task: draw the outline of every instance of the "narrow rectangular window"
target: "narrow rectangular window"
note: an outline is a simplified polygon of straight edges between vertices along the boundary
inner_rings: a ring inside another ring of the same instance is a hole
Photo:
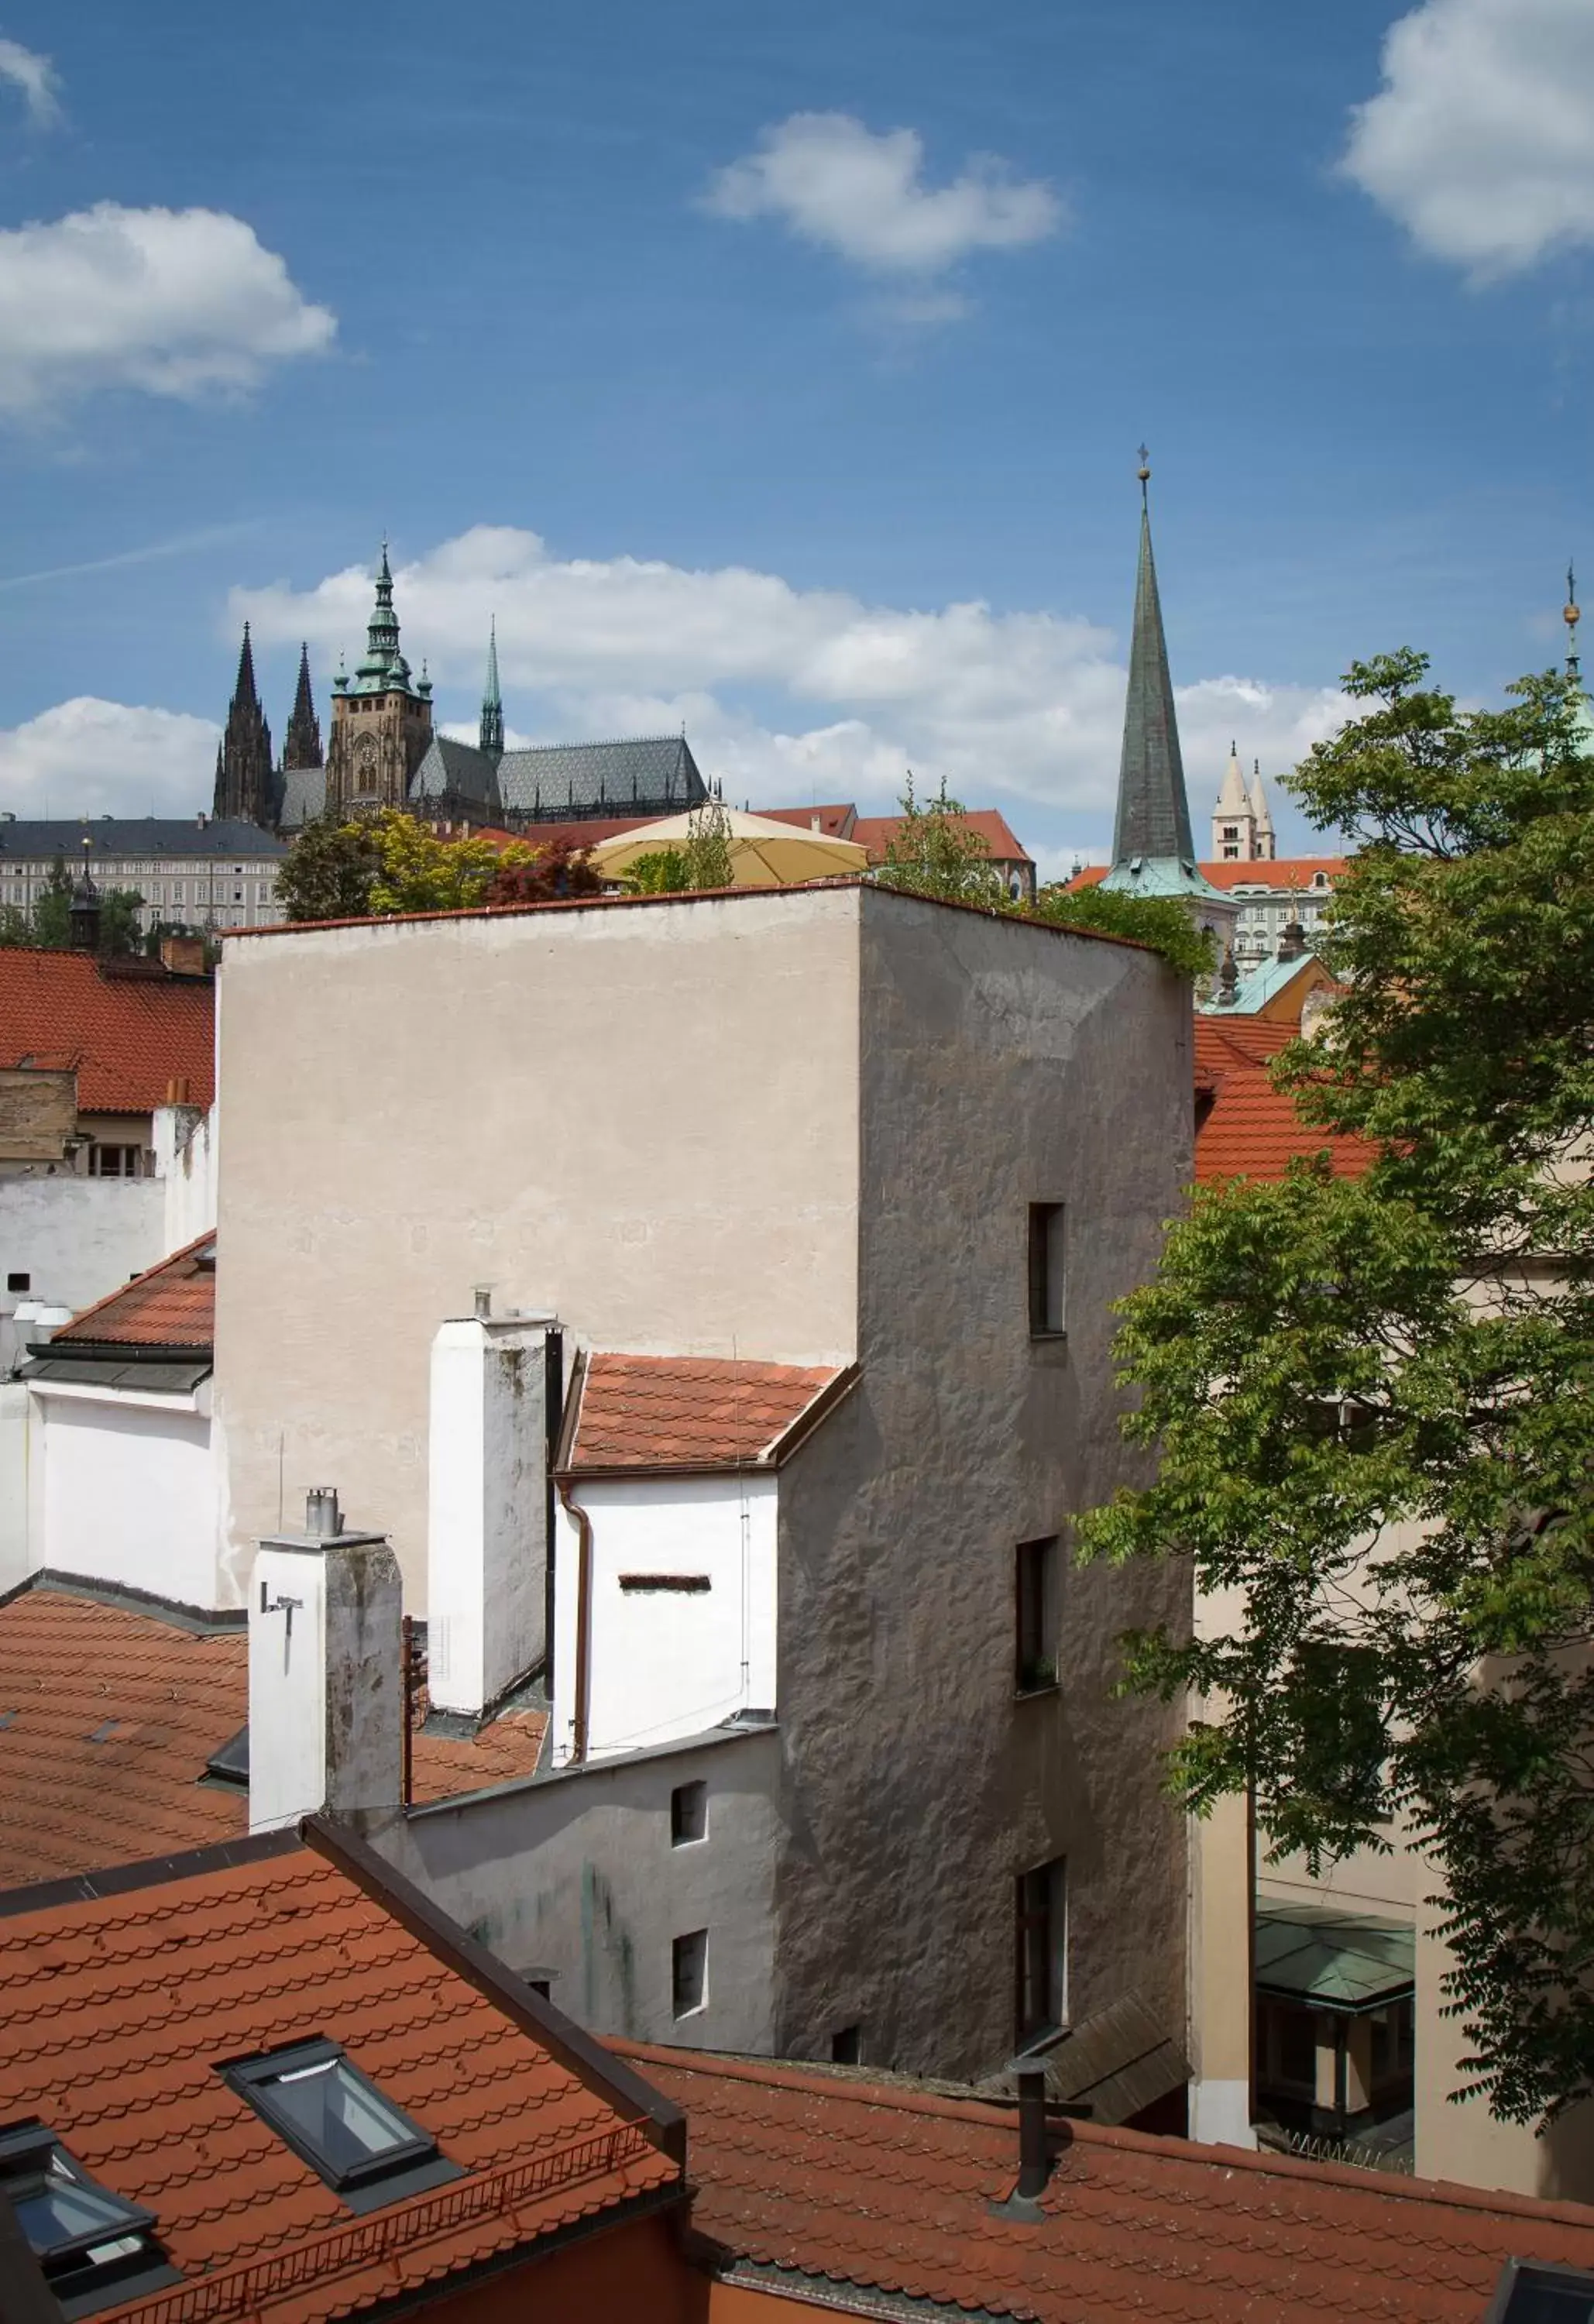
[[[1020,1692],[1052,1687],[1056,1683],[1056,1577],[1059,1544],[1055,1536],[1019,1544],[1016,1552],[1016,1686]]]
[[[856,2065],[861,2062],[861,2027],[856,2024],[838,2029],[833,2034],[831,2043],[831,2061],[837,2064]]]
[[[677,2019],[693,2013],[705,2006],[706,1993],[706,1930],[700,1930],[675,1937],[672,1947],[672,2009]]]
[[[1061,1203],[1041,1203],[1029,1205],[1028,1258],[1030,1333],[1036,1337],[1062,1335],[1065,1328],[1065,1208]]]
[[[1020,2048],[1063,2025],[1066,2008],[1066,1863],[1062,1858],[1018,1875],[1016,1882],[1015,1948],[1016,1988],[1015,2011],[1017,2041]]]
[[[706,1837],[707,1796],[705,1781],[691,1781],[671,1790],[671,1846],[677,1846],[701,1840]]]

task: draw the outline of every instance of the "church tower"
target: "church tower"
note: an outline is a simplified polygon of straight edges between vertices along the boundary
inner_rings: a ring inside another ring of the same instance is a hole
[[[1212,818],[1212,859],[1216,862],[1256,862],[1274,860],[1276,842],[1270,811],[1259,770],[1259,761],[1253,761],[1253,773],[1248,782],[1242,773],[1234,742]]]
[[[268,829],[274,825],[277,804],[271,736],[255,683],[249,624],[245,622],[236,682],[217,762],[213,809],[217,818],[242,819]]]
[[[384,542],[364,654],[352,680],[341,669],[333,683],[332,724],[327,759],[326,810],[345,816],[406,806],[410,780],[432,737],[431,685],[424,675],[416,681],[400,648],[400,629],[392,601],[392,579]]]
[[[281,762],[281,772],[322,767],[323,761],[321,730],[314,706],[306,642],[301,644],[301,656],[296,696],[287,727]]]
[[[1239,906],[1204,877],[1195,860],[1175,710],[1149,525],[1147,487],[1150,472],[1143,446],[1138,475],[1143,497],[1137,583],[1111,867],[1101,884],[1105,890],[1177,899],[1189,907],[1195,920],[1215,936],[1220,959],[1230,948]]]
[[[480,715],[478,746],[483,754],[492,757],[495,761],[502,755],[504,747],[502,710],[497,662],[494,617],[491,625],[486,679]]]

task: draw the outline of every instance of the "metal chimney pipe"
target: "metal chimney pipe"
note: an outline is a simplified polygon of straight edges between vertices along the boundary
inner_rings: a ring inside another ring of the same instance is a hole
[[[474,1288],[474,1313],[477,1320],[489,1320],[492,1311],[492,1286],[478,1286]]]
[[[337,1490],[333,1488],[316,1488],[307,1492],[305,1529],[308,1536],[321,1538],[335,1538],[342,1533],[342,1521],[339,1510]]]
[[[1020,2162],[1016,2194],[1019,2200],[1034,2201],[1045,2190],[1050,2173],[1046,2135],[1046,2075],[1042,2064],[1024,2062],[1014,2073],[1018,2091]]]

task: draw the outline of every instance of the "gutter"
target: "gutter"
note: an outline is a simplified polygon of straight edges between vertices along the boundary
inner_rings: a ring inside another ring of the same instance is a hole
[[[592,1525],[589,1514],[574,1500],[572,1480],[562,1474],[556,1478],[557,1489],[567,1515],[575,1522],[578,1532],[575,1660],[575,1696],[571,1760],[579,1766],[586,1760],[590,1719],[590,1640],[592,1583]]]

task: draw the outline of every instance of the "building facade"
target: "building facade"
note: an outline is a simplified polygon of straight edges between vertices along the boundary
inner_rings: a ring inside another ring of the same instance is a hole
[[[142,899],[137,918],[146,931],[164,925],[209,931],[277,925],[282,916],[274,896],[277,874],[288,849],[285,842],[255,823],[235,816],[219,821],[201,812],[191,817],[23,819],[0,811],[0,904],[29,911],[63,873],[74,880],[86,872],[100,890],[133,890]]]
[[[517,1372],[522,1433],[542,1428],[548,1390],[534,1318],[560,1318],[565,1357],[674,1358],[857,1376],[763,1486],[747,1471],[681,1487],[666,1455],[588,1510],[597,1618],[547,1665],[546,1608],[579,1602],[583,1528],[549,1517],[518,1659],[541,1659],[562,1742],[586,1691],[588,1760],[461,1813],[425,1811],[397,1831],[395,1859],[517,1968],[546,1967],[576,2013],[609,2030],[759,2048],[969,2073],[1000,2065],[1037,2015],[1086,2020],[1132,1991],[1177,2040],[1184,2027],[1184,1841],[1156,1775],[1173,1713],[1113,1699],[1116,1635],[1138,1622],[1189,1619],[1186,1577],[1072,1566],[1067,1512],[1107,1498],[1126,1469],[1111,1361],[1112,1302],[1147,1272],[1190,1163],[1189,988],[1149,952],[860,885],[286,931],[228,949],[219,1041],[225,1103],[215,1393],[221,1602],[248,1603],[256,1542],[307,1484],[335,1478],[356,1517],[392,1534],[413,1609],[437,1625],[447,1580],[428,1489],[433,1342],[479,1286],[530,1346]],[[696,1522],[682,1498],[710,1509],[708,1589],[660,1592],[702,1692],[640,1704],[634,1615]],[[503,1505],[542,1526],[548,1486],[526,1471],[513,1495],[468,1489],[473,1541]],[[671,1849],[672,1796],[696,1780],[721,1796],[703,1843]],[[586,1505],[577,1475],[548,1482]]]

